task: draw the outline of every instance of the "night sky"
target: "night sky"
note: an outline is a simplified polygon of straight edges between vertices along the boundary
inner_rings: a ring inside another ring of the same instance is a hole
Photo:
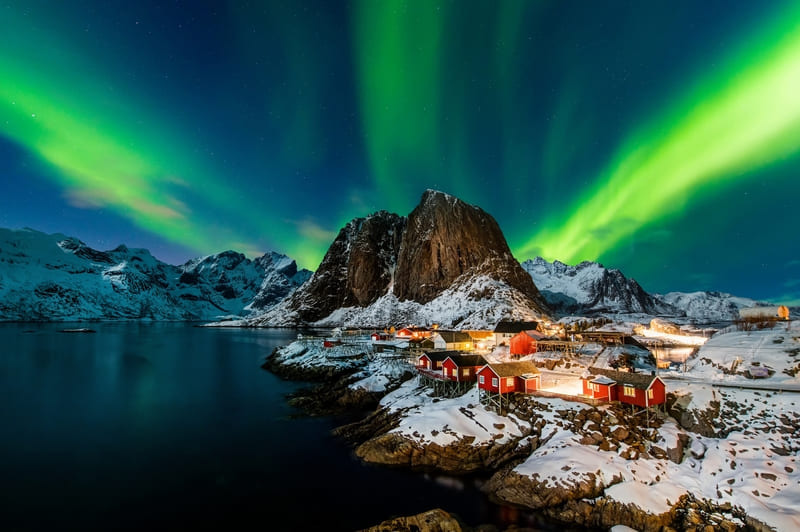
[[[484,208],[498,220],[518,260],[540,256],[569,263],[595,259],[636,279],[649,291],[721,290],[748,297],[800,305],[800,5],[795,1],[404,1],[241,2],[51,1],[0,2],[0,226],[70,234],[97,248],[147,247],[160,259],[176,264],[198,255],[234,249],[253,255],[278,250],[314,270],[339,228],[350,219],[383,209],[407,215],[426,188],[440,189]]]

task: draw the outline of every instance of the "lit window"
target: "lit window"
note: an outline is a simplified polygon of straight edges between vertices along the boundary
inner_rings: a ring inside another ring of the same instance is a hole
[[[485,382],[484,377],[485,376],[481,375],[479,377],[479,382],[480,384],[484,384]]]
[[[624,386],[624,394],[625,396],[634,397],[636,396],[635,388],[631,386]]]
[[[506,385],[509,386],[513,386],[514,384],[514,377],[507,377],[506,380]]]
[[[648,389],[648,399],[653,399],[654,397],[654,391],[651,387],[651,389]]]
[[[599,384],[593,383],[591,385],[592,392],[598,392],[600,391],[600,387]]]
[[[492,386],[497,387],[498,385],[498,378],[494,377],[496,378],[492,378]]]
[[[436,367],[437,369],[441,368],[442,364],[441,361],[437,361],[436,363]]]
[[[462,371],[462,376],[469,376],[469,369],[467,368],[463,368]]]

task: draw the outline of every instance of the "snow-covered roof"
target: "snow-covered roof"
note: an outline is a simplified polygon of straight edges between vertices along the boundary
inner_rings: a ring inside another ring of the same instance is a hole
[[[520,376],[524,374],[538,374],[540,371],[533,362],[527,361],[523,361],[519,362],[499,363],[492,364],[488,364],[484,367],[487,367],[499,377],[511,377]]]
[[[604,385],[607,385],[616,384],[615,380],[603,375],[600,376],[595,378],[590,381],[593,383]]]
[[[594,375],[607,377],[618,383],[640,389],[649,389],[653,381],[658,378],[657,376],[648,374],[627,372],[592,367],[588,370]]]

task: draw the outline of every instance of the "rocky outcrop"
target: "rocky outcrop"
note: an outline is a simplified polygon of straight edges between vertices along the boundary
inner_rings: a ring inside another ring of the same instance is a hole
[[[690,432],[696,433],[708,437],[723,437],[725,436],[716,425],[719,423],[720,407],[719,401],[711,401],[708,408],[704,409],[688,408],[691,404],[691,395],[679,397],[678,399],[673,396],[668,397],[667,405],[669,414],[675,419],[682,428]]]
[[[569,501],[578,500],[586,498],[592,499],[601,495],[606,487],[593,472],[579,478],[574,478],[568,486],[553,485],[545,480],[541,480],[536,476],[520,475],[512,469],[506,469],[497,473],[483,486],[483,490],[499,501],[533,509],[538,509],[559,506]]]
[[[423,195],[419,204],[410,214],[400,250],[394,291],[400,300],[412,300],[423,304],[431,301],[467,272],[471,275],[486,275],[504,282],[529,297],[543,308],[547,307],[533,282],[513,257],[503,234],[494,218],[478,207],[470,205],[452,196],[428,189]]]
[[[545,515],[563,522],[594,528],[609,528],[618,525],[624,525],[638,531],[647,532],[656,532],[673,529],[676,519],[675,510],[658,515],[646,512],[634,504],[627,504],[604,497],[600,497],[592,501],[580,500],[570,500],[559,506],[543,509]]]
[[[342,228],[327,252],[318,269],[311,278],[288,303],[287,310],[295,313],[298,323],[310,323],[325,317],[337,309],[344,307],[368,305],[387,292],[392,282],[395,265],[406,220],[398,215],[382,211],[365,218],[354,219]]]
[[[413,516],[399,517],[387,520],[376,526],[366,529],[362,532],[460,532],[463,530],[459,522],[448,513],[441,509],[434,509]]]
[[[376,437],[367,441],[356,448],[356,456],[369,463],[383,465],[408,467],[412,469],[435,471],[455,475],[461,475],[494,470],[512,460],[528,455],[531,450],[531,442],[514,439],[505,443],[492,442],[478,445],[473,443],[474,438],[465,437],[451,444],[443,446],[433,442],[424,445],[409,439],[398,433],[390,432]]]

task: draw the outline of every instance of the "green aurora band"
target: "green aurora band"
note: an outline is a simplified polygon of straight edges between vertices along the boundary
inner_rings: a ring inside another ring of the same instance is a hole
[[[275,230],[288,224],[278,215],[270,215],[251,205],[242,205],[247,196],[216,179],[209,164],[181,139],[182,135],[133,98],[122,98],[111,87],[113,77],[94,76],[93,82],[75,72],[101,72],[99,65],[87,63],[81,55],[43,30],[34,35],[38,47],[16,57],[11,52],[0,55],[0,133],[35,156],[44,166],[42,173],[61,187],[67,200],[73,205],[84,208],[106,208],[129,220],[135,225],[170,241],[203,253],[211,249],[237,249],[253,256],[264,252],[249,234],[269,235],[301,265],[315,267],[322,255],[321,246],[328,244],[329,233],[319,234],[306,222],[298,222],[285,232]],[[0,24],[10,52],[16,43],[14,29],[29,27],[8,11]],[[218,225],[213,214],[220,211],[239,219],[249,230],[236,232]],[[307,239],[296,239],[297,232]]]
[[[616,247],[638,230],[660,220],[678,215],[687,203],[710,191],[709,185],[722,186],[753,177],[752,171],[789,158],[800,150],[800,24],[800,9],[796,5],[775,19],[760,38],[752,39],[744,51],[735,56],[721,69],[686,95],[649,127],[630,137],[601,177],[566,210],[564,216],[553,217],[542,224],[544,228],[514,250],[518,258],[538,255],[571,263],[583,260],[595,260]]]

